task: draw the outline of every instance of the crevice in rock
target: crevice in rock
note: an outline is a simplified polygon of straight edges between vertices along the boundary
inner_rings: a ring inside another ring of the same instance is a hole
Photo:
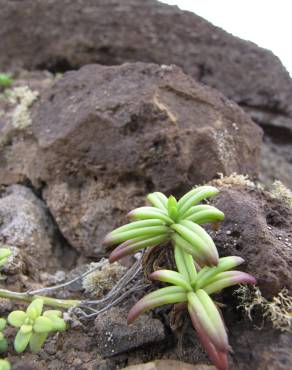
[[[75,70],[79,69],[82,66],[73,65],[65,58],[61,57],[59,58],[51,59],[51,60],[38,64],[34,69],[42,71],[48,71],[55,74],[58,73],[64,73],[68,71]]]
[[[60,267],[64,268],[66,270],[70,270],[75,267],[77,263],[78,257],[80,257],[80,253],[76,251],[76,250],[65,237],[62,233],[46,201],[43,196],[43,190],[48,185],[44,182],[41,182],[41,186],[38,188],[35,187],[29,178],[26,177],[23,181],[17,183],[18,185],[22,185],[30,189],[37,198],[42,201],[45,206],[48,217],[54,229],[53,243],[54,247],[53,251],[58,257],[60,263]]]

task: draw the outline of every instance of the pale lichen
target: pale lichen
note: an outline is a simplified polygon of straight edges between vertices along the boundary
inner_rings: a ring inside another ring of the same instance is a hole
[[[292,194],[291,190],[286,187],[281,181],[277,180],[272,184],[270,191],[271,196],[282,201],[289,207],[292,208]]]
[[[37,91],[33,91],[28,88],[30,87],[24,86],[20,86],[12,89],[9,95],[9,102],[16,106],[12,114],[12,124],[15,128],[22,129],[30,125],[31,123],[31,119],[29,111],[29,108],[37,98],[39,94]]]
[[[282,331],[292,331],[292,298],[287,289],[283,289],[275,296],[271,300],[267,300],[262,294],[259,288],[257,287],[242,285],[235,292],[240,301],[238,308],[244,309],[246,313],[250,320],[253,320],[253,313],[256,308],[259,308],[262,313],[263,318],[265,318],[272,323],[273,327]]]
[[[225,176],[221,173],[219,173],[220,178],[212,181],[213,184],[219,186],[229,186],[238,185],[251,188],[256,188],[260,190],[264,189],[261,185],[251,180],[248,175],[233,173],[229,176]]]
[[[84,290],[88,293],[92,294],[97,298],[101,297],[110,290],[125,273],[127,268],[123,266],[117,262],[110,264],[106,258],[102,258],[99,262],[95,262],[90,264],[90,269],[97,267],[97,270],[84,277],[82,283]]]

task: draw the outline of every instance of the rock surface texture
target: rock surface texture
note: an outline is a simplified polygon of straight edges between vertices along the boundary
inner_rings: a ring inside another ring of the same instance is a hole
[[[291,163],[292,141],[292,80],[277,57],[267,50],[260,48],[254,44],[235,37],[195,15],[153,0],[128,0],[121,2],[115,0],[63,1],[54,0],[46,1],[20,0],[12,1],[0,0],[1,9],[0,20],[0,36],[2,48],[5,52],[0,53],[0,66],[7,69],[48,69],[57,73],[78,68],[85,64],[94,63],[109,65],[140,61],[164,64],[175,64],[181,67],[183,71],[203,83],[214,87],[243,107],[258,124],[264,128],[266,135],[262,160],[263,180],[279,178],[291,187],[292,183],[292,167]]]
[[[225,219],[218,231],[210,231],[217,247],[220,255],[235,255],[242,256],[245,260],[249,272],[257,278],[258,285],[265,296],[272,297],[285,287],[292,293],[292,232],[291,228],[292,220],[292,210],[279,199],[272,198],[270,193],[251,187],[244,187],[240,185],[226,185],[220,188],[220,195],[213,200],[215,206],[225,213]]]
[[[151,64],[136,63],[113,67],[107,67],[95,65],[87,66],[76,72],[69,72],[44,92],[30,110],[31,125],[14,135],[13,144],[4,146],[3,155],[7,159],[1,175],[4,183],[11,178],[28,178],[35,188],[40,189],[63,235],[76,249],[88,256],[101,252],[100,242],[106,233],[120,221],[119,215],[124,215],[141,202],[141,197],[155,188],[168,193],[176,193],[187,189],[196,183],[202,183],[215,177],[220,172],[225,174],[238,173],[248,173],[255,177],[258,171],[261,130],[233,103],[216,92],[197,83],[176,67],[162,67]]]

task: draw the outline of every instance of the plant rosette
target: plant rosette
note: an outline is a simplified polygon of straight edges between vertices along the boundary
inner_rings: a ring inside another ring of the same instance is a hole
[[[171,241],[174,247],[178,247],[185,252],[192,255],[198,264],[202,266],[212,266],[217,265],[219,261],[219,257],[217,249],[212,239],[200,225],[209,222],[216,222],[224,220],[224,214],[216,208],[207,204],[198,204],[203,200],[215,196],[219,193],[218,189],[211,186],[203,186],[192,189],[177,201],[175,197],[171,196],[168,199],[163,193],[157,192],[151,193],[147,197],[153,206],[141,207],[130,212],[129,216],[133,221],[128,224],[118,228],[107,234],[104,240],[104,245],[108,247],[118,245],[111,253],[109,258],[110,262],[116,261],[123,257],[137,252],[148,247],[153,247]]]
[[[17,353],[21,353],[27,348],[28,344],[32,352],[38,352],[51,332],[62,331],[66,330],[66,324],[62,317],[62,312],[58,310],[49,310],[42,313],[44,301],[40,297],[31,302],[26,311],[26,312],[20,310],[11,312],[8,317],[9,324],[19,329],[14,341],[14,347]]]
[[[218,292],[225,288],[240,283],[256,284],[256,280],[252,275],[239,271],[227,271],[245,262],[242,258],[234,256],[220,258],[218,265],[215,267],[204,267],[197,273],[192,256],[185,253],[180,248],[175,247],[175,258],[178,272],[169,270],[159,270],[154,272],[150,275],[150,279],[172,284],[172,286],[162,288],[147,295],[137,302],[132,308],[129,313],[128,318],[129,323],[133,322],[136,318],[145,312],[156,307],[166,304],[186,303],[191,320],[200,340],[202,345],[217,368],[221,370],[225,370],[228,366],[227,359],[227,353],[230,348],[224,322],[220,313],[214,301],[210,298],[210,294]]]

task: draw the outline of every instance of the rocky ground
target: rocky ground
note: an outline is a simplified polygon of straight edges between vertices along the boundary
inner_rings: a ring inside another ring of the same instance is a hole
[[[278,59],[270,52],[234,37],[193,14],[150,0],[126,0],[121,3],[113,0],[67,1],[0,1],[0,34],[1,40],[0,69],[14,73],[13,87],[0,91],[0,242],[10,246],[13,253],[2,273],[6,276],[2,287],[22,291],[62,282],[85,271],[90,263],[108,255],[101,242],[107,232],[126,222],[126,215],[131,209],[145,204],[146,193],[156,190],[179,196],[196,184],[211,182],[220,189],[220,194],[211,202],[225,213],[226,219],[217,229],[208,227],[221,255],[238,255],[246,260],[243,269],[258,278],[257,290],[229,289],[216,298],[221,303],[233,350],[229,355],[230,369],[283,370],[292,368],[290,320],[285,304],[291,301],[292,279],[292,195],[286,187],[292,187],[292,81]],[[127,311],[143,292],[138,292],[90,321],[73,316],[69,331],[51,337],[39,353],[15,356],[11,347],[8,354],[14,369],[105,370],[128,368],[133,370],[166,369],[213,369],[197,341],[196,335],[185,315],[177,315],[168,307],[146,314],[130,327],[126,323]],[[58,293],[60,297],[96,297],[97,290],[88,291],[80,282]],[[0,315],[7,315],[13,304],[1,299]],[[127,259],[121,263],[128,269],[134,260]],[[118,272],[112,279],[102,294],[118,279]],[[276,178],[284,182],[271,185]]]

